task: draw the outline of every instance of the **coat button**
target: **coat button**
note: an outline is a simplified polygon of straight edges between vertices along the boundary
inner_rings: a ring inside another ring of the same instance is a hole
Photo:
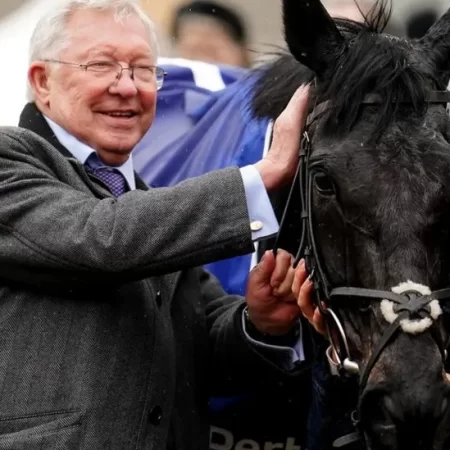
[[[159,425],[161,421],[162,417],[162,408],[158,405],[156,405],[150,410],[149,415],[149,422],[154,425]]]

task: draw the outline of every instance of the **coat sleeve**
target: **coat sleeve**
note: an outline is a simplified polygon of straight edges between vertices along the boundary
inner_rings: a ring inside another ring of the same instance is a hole
[[[211,395],[226,396],[248,391],[258,385],[271,385],[293,379],[304,374],[304,371],[309,369],[310,360],[291,371],[286,371],[263,354],[245,336],[242,324],[242,314],[245,307],[245,301],[244,297],[227,295],[216,278],[209,273],[203,270],[200,277],[208,325],[210,346],[210,385]]]
[[[75,286],[85,283],[121,283],[201,265],[220,259],[252,252],[253,246],[242,178],[238,169],[228,168],[186,181],[170,188],[131,191],[118,198],[95,198],[67,159],[34,133],[18,129],[0,129],[0,269],[2,277],[31,284],[54,283]]]

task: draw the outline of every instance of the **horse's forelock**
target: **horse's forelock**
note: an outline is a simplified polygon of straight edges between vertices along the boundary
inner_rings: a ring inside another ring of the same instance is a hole
[[[341,136],[350,131],[359,119],[362,102],[366,94],[373,93],[378,94],[382,99],[382,103],[373,118],[376,122],[378,137],[396,117],[402,101],[408,100],[413,107],[413,114],[423,115],[425,108],[425,92],[430,89],[445,89],[436,78],[432,64],[422,58],[420,50],[416,49],[414,42],[382,34],[391,13],[391,2],[387,0],[379,0],[371,11],[366,15],[364,23],[341,19],[334,20],[346,42],[345,48],[337,58],[337,65],[331,69],[332,75],[317,83],[317,102],[329,101],[326,132]],[[259,70],[260,75],[254,91],[253,102],[253,110],[256,117],[268,117],[275,119],[282,111],[297,88],[302,84],[311,82],[315,76],[313,72],[301,64],[291,54],[283,54],[271,64]]]

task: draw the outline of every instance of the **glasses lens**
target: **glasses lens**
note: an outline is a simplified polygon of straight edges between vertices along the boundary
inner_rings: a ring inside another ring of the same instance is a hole
[[[86,69],[89,73],[91,75],[105,83],[110,84],[114,83],[116,81],[121,68],[119,65],[113,62],[105,61],[98,61],[87,64]]]
[[[117,73],[119,69],[119,65],[113,62],[103,61],[99,61],[97,62],[92,62],[88,64],[87,65],[87,70],[91,72],[108,74],[109,73]]]
[[[159,90],[163,85],[165,73],[161,68],[148,66],[135,66],[132,71],[135,85],[139,90],[150,91]],[[86,70],[93,76],[100,79],[105,83],[112,84],[118,80],[118,77],[122,70],[121,66],[117,63],[106,61],[97,61],[89,63],[86,67]]]
[[[157,88],[159,90],[163,86],[165,75],[164,70],[158,67],[154,69],[157,71],[155,72]]]
[[[134,80],[138,89],[148,91],[158,90],[162,87],[164,79],[164,72],[161,68],[155,67],[138,67],[140,66],[134,68]]]

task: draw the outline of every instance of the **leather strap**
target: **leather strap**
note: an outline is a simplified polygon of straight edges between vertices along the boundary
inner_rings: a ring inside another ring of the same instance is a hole
[[[408,313],[404,312],[397,317],[395,321],[391,323],[387,330],[384,333],[381,339],[373,351],[371,356],[365,368],[359,383],[359,397],[360,397],[366,386],[369,377],[372,370],[374,366],[378,360],[381,353],[390,341],[399,328],[400,324],[400,321],[408,317]]]
[[[443,104],[450,103],[450,91],[429,91],[426,96],[425,101],[426,103],[435,104]],[[329,100],[327,100],[316,105],[312,111],[308,116],[306,124],[309,126],[323,114],[327,111],[331,103]],[[368,94],[363,98],[362,104],[367,105],[379,104],[383,103],[381,96],[377,94]],[[410,99],[405,98],[400,102],[405,103],[410,103]],[[395,99],[392,101],[395,102]]]

